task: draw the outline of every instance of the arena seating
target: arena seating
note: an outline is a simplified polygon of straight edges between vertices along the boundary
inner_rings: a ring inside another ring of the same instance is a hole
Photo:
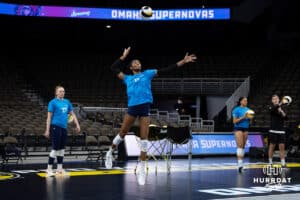
[[[126,91],[124,85],[110,70],[110,66],[117,57],[92,54],[94,55],[70,55],[39,56],[32,58],[30,63],[24,60],[24,76],[33,87],[38,88],[42,88],[44,98],[48,99],[52,97],[54,86],[60,84],[65,86],[66,90],[66,95],[74,102],[78,102],[84,106],[126,107]],[[170,77],[185,78],[220,78],[243,78],[254,75],[260,70],[266,60],[266,56],[249,55],[245,56],[240,55],[230,56],[203,56],[199,55],[199,62],[188,65],[182,69],[178,69],[171,73],[159,75],[159,77],[166,78]],[[158,56],[149,56],[141,59],[146,68],[160,68],[173,63],[181,59],[182,55],[178,56],[170,56],[166,57]],[[129,72],[125,65],[125,72]],[[42,65],[44,67],[38,67]]]
[[[87,106],[125,108],[127,99],[125,88],[121,81],[116,78],[109,68],[115,57],[101,55],[57,55],[54,60],[49,57],[38,56],[30,61],[25,61],[20,68],[9,62],[1,64],[0,83],[1,90],[0,109],[0,132],[2,140],[7,134],[16,137],[21,147],[36,150],[42,147],[49,147],[49,141],[43,137],[46,118],[46,104],[53,96],[53,88],[60,83],[66,88],[66,95],[74,104],[79,114],[82,133],[78,135],[75,134],[73,124],[69,128],[69,138],[68,147],[75,150],[78,145],[83,149],[91,149],[94,145],[98,150],[107,140],[111,140],[118,132],[124,113],[116,112],[103,112],[85,113],[81,108]],[[299,85],[300,71],[297,67],[300,62],[296,55],[286,57],[280,62],[276,62],[279,74],[273,75],[264,81],[260,89],[251,93],[249,106],[256,111],[256,115],[253,127],[262,128],[269,126],[269,117],[265,108],[270,102],[270,96],[274,93],[281,95],[289,95],[293,98],[293,102],[287,109],[290,118],[289,122],[293,122],[300,118],[299,99]],[[199,62],[187,66],[184,70],[179,69],[170,74],[159,77],[201,77],[205,78],[214,77],[223,77],[241,78],[250,76],[255,77],[266,65],[267,56],[254,56],[250,54],[246,56],[239,55],[231,56],[200,56]],[[197,131],[211,131],[211,124],[199,127],[197,123],[192,125],[193,119],[191,118],[185,122],[171,118],[166,118],[162,110],[160,114],[152,114],[151,123],[158,125],[182,126],[188,123]],[[158,68],[177,61],[179,57],[168,57],[151,56],[144,61],[152,67],[159,63]],[[43,65],[38,71],[34,67]]]
[[[268,112],[267,108],[271,103],[271,97],[273,94],[277,94],[281,97],[287,95],[292,97],[293,101],[289,106],[285,106],[288,116],[287,126],[295,123],[299,120],[300,116],[300,93],[299,95],[300,87],[300,70],[299,68],[300,60],[297,54],[289,56],[285,56],[284,59],[280,58],[274,58],[273,63],[276,65],[271,69],[275,71],[275,75],[266,80],[259,92],[252,97],[250,97],[251,107],[256,111],[256,115],[253,127],[263,127],[267,128],[270,124],[270,116]]]

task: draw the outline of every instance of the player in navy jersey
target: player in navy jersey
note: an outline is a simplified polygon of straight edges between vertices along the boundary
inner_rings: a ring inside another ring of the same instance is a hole
[[[232,112],[234,128],[234,132],[236,141],[237,149],[237,153],[236,153],[238,161],[238,168],[239,172],[242,172],[243,168],[243,164],[244,150],[248,137],[248,132],[250,120],[247,116],[247,111],[250,110],[247,106],[248,102],[246,97],[241,97],[238,102],[238,104],[234,109]]]
[[[64,98],[65,92],[64,88],[61,86],[57,86],[55,89],[55,98],[50,101],[48,105],[48,112],[47,116],[45,136],[48,138],[51,137],[52,149],[49,155],[47,172],[47,176],[54,176],[53,169],[53,164],[56,157],[57,161],[57,167],[56,174],[64,174],[64,171],[62,167],[65,147],[67,138],[68,114],[72,115],[73,118],[76,125],[76,131],[80,133],[80,126],[77,119],[76,115],[73,111],[73,107],[70,101]]]
[[[133,74],[131,75],[124,74],[121,70],[122,64],[124,67],[124,60],[128,55],[130,51],[130,47],[124,49],[124,51],[121,57],[114,62],[111,68],[116,74],[119,79],[123,80],[123,81],[127,88],[128,104],[128,109],[127,113],[124,118],[119,134],[114,138],[113,143],[108,153],[107,151],[105,165],[107,169],[112,168],[112,153],[119,143],[122,142],[125,136],[137,118],[139,118],[141,143],[140,144],[141,148],[140,161],[138,173],[138,181],[141,185],[145,184],[145,163],[147,152],[148,135],[149,129],[150,119],[149,115],[150,111],[150,106],[153,102],[153,98],[151,88],[151,81],[157,74],[161,74],[165,72],[169,72],[177,68],[182,66],[187,63],[193,62],[197,59],[195,55],[191,54],[192,55],[186,54],[184,58],[176,63],[169,66],[165,68],[159,69],[151,69],[142,71],[142,66],[140,61],[136,59],[131,61],[129,67]]]

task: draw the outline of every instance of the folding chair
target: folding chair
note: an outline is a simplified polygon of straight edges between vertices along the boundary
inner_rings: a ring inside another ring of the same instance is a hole
[[[165,152],[167,151],[168,141],[166,138],[167,138],[167,130],[166,128],[162,128],[155,125],[150,125],[149,127],[149,131],[148,140],[149,142],[147,154],[148,157],[147,160],[150,160],[152,157],[155,162],[159,159],[157,158],[166,158],[167,156]],[[135,127],[132,127],[131,131],[135,133],[137,142],[139,145],[140,147],[140,137],[139,128],[134,126]],[[155,172],[157,175],[157,164],[156,162]],[[136,164],[135,171],[136,173],[137,166]],[[147,165],[147,172],[148,170],[148,163]],[[139,160],[140,159],[138,159],[137,164]]]
[[[177,147],[177,145],[181,145],[188,144],[188,154],[189,166],[189,170],[191,170],[192,149],[192,135],[191,128],[188,126],[184,126],[186,127],[167,127],[167,138],[170,143],[169,148],[169,150],[167,154],[167,169],[168,173],[170,173],[172,157],[173,150],[176,149]]]
[[[5,153],[5,157],[4,162],[7,163],[11,160],[14,161],[16,161],[16,164],[19,164],[19,161],[23,162],[21,155],[21,149],[19,147],[18,142],[16,138],[11,136],[8,136],[4,138],[3,141]]]

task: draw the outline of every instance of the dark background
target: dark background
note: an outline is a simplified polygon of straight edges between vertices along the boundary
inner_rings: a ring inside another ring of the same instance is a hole
[[[240,8],[247,1],[239,0],[214,0],[154,1],[93,1],[48,0],[44,1],[2,1],[2,2],[34,4],[100,7],[118,7],[139,8],[145,5],[149,5],[153,8],[200,8],[204,5],[206,7],[231,7],[232,20],[206,21],[158,22],[139,22],[75,19],[47,18],[0,16],[1,38],[1,49],[8,54],[14,53],[19,54],[54,54],[58,52],[80,52],[84,53],[93,52],[98,52],[102,54],[114,55],[122,52],[122,47],[133,46],[132,52],[137,56],[150,55],[181,55],[186,51],[198,54],[231,54],[242,49],[250,49],[251,53],[256,48],[271,50],[277,49],[286,50],[296,50],[299,45],[299,26],[297,22],[299,15],[295,2],[290,0],[286,1],[270,0],[269,6],[264,7],[263,12],[255,12],[263,1],[253,1],[255,5],[249,8],[247,13]],[[111,30],[106,28],[107,24],[112,26]],[[247,16],[250,20],[243,20]]]

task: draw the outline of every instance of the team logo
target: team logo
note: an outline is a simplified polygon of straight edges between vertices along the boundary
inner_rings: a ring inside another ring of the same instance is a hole
[[[68,109],[67,107],[62,107],[61,109],[62,113],[66,113]]]
[[[7,172],[0,172],[0,181],[2,181],[14,179],[18,178],[21,176],[19,174]]]
[[[267,188],[268,187],[271,185],[275,185],[280,186],[283,184],[291,183],[292,179],[291,177],[287,177],[287,171],[284,171],[281,167],[280,165],[266,165],[263,169],[263,174],[267,176],[265,177],[259,177],[261,178],[255,177],[253,179],[253,183],[257,183],[266,184]]]
[[[16,5],[15,11],[16,15],[25,16],[40,16],[41,10],[41,6],[24,5],[18,5],[17,7]]]
[[[139,82],[140,80],[139,76],[138,78],[134,78],[134,82]]]
[[[281,174],[282,172],[282,168],[279,166],[266,165],[263,169],[263,173],[268,176],[273,176],[271,175],[276,176],[277,176]]]

